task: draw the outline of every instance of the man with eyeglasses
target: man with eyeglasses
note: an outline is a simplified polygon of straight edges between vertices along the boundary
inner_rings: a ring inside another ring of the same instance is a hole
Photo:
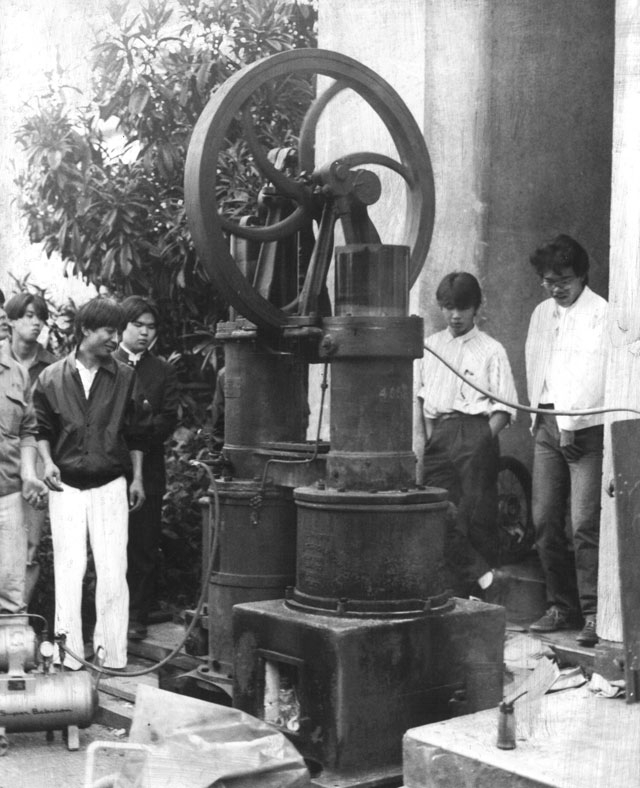
[[[533,516],[537,537],[537,547],[545,577],[549,610],[529,627],[532,632],[550,632],[571,628],[583,620],[583,628],[576,640],[583,645],[594,646],[598,639],[596,632],[598,563],[604,418],[602,414],[587,416],[564,416],[542,413],[532,417],[532,432],[535,439],[532,494]],[[589,258],[583,247],[568,235],[560,235],[538,248],[529,259],[549,297],[536,307],[531,318],[525,349],[529,400],[533,406],[546,410],[576,411],[603,407],[604,401],[607,338],[606,334],[607,302],[588,287]],[[566,530],[566,519],[569,512],[573,542],[573,559]]]

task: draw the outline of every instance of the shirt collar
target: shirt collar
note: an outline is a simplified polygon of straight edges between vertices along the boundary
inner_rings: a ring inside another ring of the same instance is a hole
[[[591,293],[590,289],[586,284],[579,295],[573,303],[567,307],[563,307],[554,301],[554,316],[559,318],[574,311],[580,311],[581,307],[589,301],[589,296],[586,292]]]
[[[447,342],[456,342],[465,343],[470,340],[479,335],[479,331],[478,326],[474,324],[474,325],[468,332],[461,336],[454,336],[451,332],[449,328],[445,329],[447,336]]]
[[[139,353],[133,353],[125,346],[123,342],[120,342],[119,347],[127,357],[129,362],[134,366],[141,360],[146,351],[143,350]]]
[[[9,368],[10,364],[9,359],[11,358],[11,354],[10,339],[5,339],[7,340],[0,341],[0,363],[4,368]]]
[[[111,374],[115,374],[117,365],[115,360],[110,357],[101,361],[100,360],[98,367],[103,369]],[[77,348],[67,356],[67,361],[73,370],[77,371]]]

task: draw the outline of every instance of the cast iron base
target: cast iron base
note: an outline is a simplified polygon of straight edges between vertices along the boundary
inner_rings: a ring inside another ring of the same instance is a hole
[[[234,706],[273,723],[295,743],[303,756],[321,768],[316,786],[393,785],[362,781],[377,771],[389,776],[401,774],[403,733],[410,728],[496,706],[502,697],[505,608],[474,601],[457,599],[455,608],[447,613],[396,620],[363,618],[359,619],[304,613],[288,608],[282,600],[247,603],[233,607],[234,654]]]

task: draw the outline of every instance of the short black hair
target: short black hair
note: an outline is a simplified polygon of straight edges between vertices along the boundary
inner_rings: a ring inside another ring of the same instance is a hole
[[[467,309],[471,307],[477,310],[482,302],[482,292],[478,281],[475,276],[466,272],[453,272],[446,275],[441,281],[436,291],[436,299],[439,305],[446,308]]]
[[[109,299],[97,297],[87,302],[80,307],[75,317],[74,330],[76,341],[80,344],[83,338],[83,328],[94,331],[102,327],[107,327],[122,330],[125,324],[123,310],[119,304]]]
[[[34,311],[40,320],[46,322],[49,317],[49,311],[48,306],[44,298],[39,295],[25,291],[13,296],[6,302],[5,309],[7,315],[10,320],[17,320],[23,317],[28,307],[33,306]]]
[[[150,299],[142,296],[132,295],[124,299],[121,303],[124,314],[124,325],[134,322],[142,315],[146,313],[152,314],[157,325],[160,321],[160,316],[158,306]]]
[[[4,307],[5,300],[5,296],[3,291],[0,288],[0,307]]]
[[[585,278],[587,282],[589,267],[589,256],[583,247],[573,238],[565,234],[561,234],[546,242],[536,249],[530,257],[530,263],[541,278],[546,271],[551,271],[560,275],[563,269],[570,267],[576,276]]]

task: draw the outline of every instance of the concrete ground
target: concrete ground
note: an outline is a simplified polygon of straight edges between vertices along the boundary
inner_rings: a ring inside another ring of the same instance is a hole
[[[14,733],[8,735],[10,745],[7,754],[0,759],[0,788],[84,788],[84,778],[87,746],[93,741],[126,742],[126,730],[94,724],[90,728],[80,731],[80,749],[74,752],[68,751],[59,731],[55,733],[54,741],[47,741],[45,732],[31,733]],[[101,765],[111,772],[118,757],[116,751],[105,755]],[[109,761],[114,765],[109,770]]]
[[[53,741],[47,741],[46,732],[24,733],[8,733],[9,747],[6,755],[0,758],[0,788],[85,788],[85,772],[87,760],[87,749],[92,742],[106,741],[111,747],[100,751],[95,758],[96,769],[93,774],[94,778],[113,773],[122,754],[116,745],[126,743],[130,724],[133,713],[136,688],[139,682],[158,686],[158,678],[155,672],[142,677],[129,678],[125,675],[100,680],[99,706],[95,722],[88,728],[79,732],[80,746],[77,751],[68,751],[60,731],[55,731]],[[148,648],[160,658],[167,653],[168,648],[178,643],[183,627],[169,623],[151,626]],[[153,663],[130,654],[128,671],[139,671],[151,667]]]

